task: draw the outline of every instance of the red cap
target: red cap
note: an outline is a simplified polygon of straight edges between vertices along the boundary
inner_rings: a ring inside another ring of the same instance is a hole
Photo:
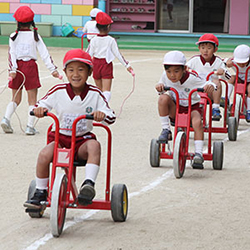
[[[16,20],[16,21],[20,22],[25,23],[33,21],[34,16],[34,12],[27,6],[23,6],[19,7],[16,11],[13,16]]]
[[[109,25],[109,24],[113,23],[113,21],[109,15],[103,12],[99,12],[98,14],[97,12],[96,18],[96,22],[101,25]]]
[[[218,38],[214,35],[210,33],[207,33],[203,35],[199,38],[198,42],[196,42],[197,45],[201,43],[208,42],[215,44],[218,48],[219,44],[219,42]]]
[[[66,68],[67,64],[74,61],[79,61],[84,63],[90,66],[91,68],[93,65],[92,60],[90,55],[86,52],[80,49],[71,49],[73,50],[69,50],[65,55],[63,61],[63,67]]]

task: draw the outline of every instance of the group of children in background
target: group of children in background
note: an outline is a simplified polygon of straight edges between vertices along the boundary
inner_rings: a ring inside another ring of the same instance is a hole
[[[41,100],[37,102],[37,91],[40,86],[39,77],[36,61],[37,57],[37,50],[53,77],[60,77],[57,68],[54,64],[42,39],[37,32],[34,21],[34,13],[28,6],[22,6],[15,12],[14,16],[17,22],[17,31],[10,35],[9,44],[9,76],[11,80],[8,85],[12,90],[12,100],[7,106],[1,126],[5,133],[14,133],[9,121],[21,101],[23,85],[27,91],[29,107],[28,112],[28,121],[25,133],[33,136],[36,132],[34,125],[34,117],[44,117],[44,112],[54,109],[60,120],[61,128],[70,128],[75,118],[82,114],[90,113],[94,116],[94,120],[112,124],[115,120],[115,115],[108,105],[111,95],[111,90],[113,75],[113,66],[112,62],[116,57],[130,73],[133,67],[124,59],[119,50],[115,39],[108,35],[113,22],[109,15],[95,8],[90,13],[91,21],[87,22],[83,29],[83,33],[92,33],[87,36],[89,43],[86,53],[79,49],[67,51],[63,61],[64,69],[68,82],[54,86]],[[244,72],[249,65],[250,49],[248,45],[240,45],[235,49],[233,58],[224,60],[215,55],[218,49],[219,43],[218,38],[212,34],[205,34],[199,38],[197,43],[200,54],[192,57],[187,63],[183,53],[179,51],[172,51],[165,54],[163,63],[164,71],[155,89],[163,94],[159,95],[158,110],[162,127],[162,131],[158,141],[166,143],[173,138],[169,122],[175,118],[176,102],[175,94],[170,91],[163,93],[166,86],[176,88],[181,98],[180,105],[180,112],[187,112],[188,106],[187,97],[192,89],[202,87],[212,100],[212,120],[219,121],[221,117],[220,106],[222,87],[218,77],[224,77],[229,83],[228,99],[230,99],[236,77],[228,72],[227,67],[233,67],[233,63],[239,66],[239,80],[244,82],[245,78]],[[95,195],[94,187],[100,164],[100,145],[92,131],[92,120],[85,123],[79,123],[76,147],[76,159],[87,160],[85,171],[85,180],[81,186],[78,199],[80,204],[90,204]],[[36,191],[34,197],[24,203],[25,207],[39,208],[40,202],[47,199],[47,186],[49,178],[49,165],[53,158],[54,134],[51,132],[49,143],[39,154],[37,162]],[[199,105],[200,97],[197,93],[192,96],[192,104],[191,121],[194,131],[195,154],[193,162],[197,168],[203,169],[203,140],[204,136],[201,115],[202,111]],[[65,132],[61,130],[59,141],[60,147],[70,147],[71,132]],[[250,123],[250,85],[248,85],[247,110],[246,120]],[[92,73],[97,87],[87,84],[87,79]],[[207,79],[208,74],[213,71],[217,71],[211,78]],[[31,109],[35,112],[35,116],[30,116]],[[250,74],[247,79],[250,83]],[[33,25],[33,31],[29,28]]]

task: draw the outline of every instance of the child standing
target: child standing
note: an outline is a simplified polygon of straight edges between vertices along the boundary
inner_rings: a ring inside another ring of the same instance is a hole
[[[119,51],[118,46],[115,39],[108,35],[111,28],[111,25],[113,22],[110,16],[103,12],[99,12],[96,17],[97,27],[100,33],[92,39],[86,51],[93,57],[93,77],[95,81],[97,87],[101,89],[107,101],[109,102],[111,95],[111,88],[113,76],[113,66],[112,61],[117,57],[121,63],[121,64],[125,66],[130,73],[132,69],[129,63],[123,57]]]
[[[97,22],[96,24],[96,17],[97,13],[101,12],[101,10],[97,8],[93,8],[90,12],[90,14],[91,20],[86,22],[86,23],[82,31],[84,32],[82,33],[94,33],[98,34],[99,32],[99,31],[96,26]],[[89,43],[90,41],[95,35],[87,35],[87,39]]]
[[[213,71],[217,71],[217,75],[224,75],[226,79],[230,79],[230,75],[226,68],[225,64],[222,59],[214,55],[215,52],[217,52],[219,44],[218,38],[212,34],[208,33],[201,36],[196,44],[197,44],[200,52],[200,55],[193,56],[187,63],[187,67],[197,72],[200,77],[206,80],[207,75]],[[222,91],[221,84],[218,78],[213,75],[212,81],[216,84],[217,88],[210,97],[213,101],[212,108],[212,120],[219,121],[221,117],[220,110],[220,103]]]
[[[62,147],[70,148],[72,131],[70,129],[75,119],[80,116],[88,113],[93,115],[95,121],[102,121],[106,124],[111,124],[115,122],[115,117],[114,112],[110,109],[101,92],[98,88],[85,83],[92,72],[92,61],[90,55],[80,49],[74,49],[67,52],[63,60],[64,70],[69,83],[59,84],[53,87],[37,104],[34,113],[39,118],[44,116],[44,112],[54,109],[56,113],[60,123],[59,145]],[[79,204],[85,205],[90,203],[95,195],[95,191],[94,186],[99,170],[101,150],[100,145],[95,136],[91,131],[93,127],[93,121],[88,120],[77,123],[76,134],[76,147],[75,145],[76,160],[88,160],[85,169],[85,180],[81,186],[78,198]],[[49,143],[41,151],[38,157],[36,171],[36,190],[34,196],[29,200],[25,202],[24,207],[39,208],[41,201],[46,201],[47,197],[47,187],[49,179],[49,165],[53,158],[55,132],[49,132]]]
[[[180,97],[179,110],[180,113],[188,113],[188,98],[189,94],[192,89],[197,88],[204,87],[205,93],[211,94],[216,86],[215,84],[210,81],[207,82],[202,79],[194,74],[187,71],[186,63],[186,59],[183,53],[179,51],[172,51],[165,54],[163,63],[165,71],[163,73],[159,82],[156,86],[156,90],[159,92],[163,92],[165,87],[172,87],[176,89]],[[202,110],[199,104],[200,98],[199,94],[196,92],[192,95],[191,122],[194,132],[195,155],[193,159],[193,168],[203,169],[203,146],[204,134],[202,120],[201,116]],[[160,94],[158,102],[158,110],[162,127],[162,131],[160,135],[158,140],[163,143],[167,143],[169,139],[172,140],[172,135],[170,127],[170,119],[175,119],[176,109],[176,99],[175,94],[171,91],[168,92],[168,94]]]
[[[226,61],[226,63],[229,68],[232,67],[234,62],[238,67],[239,71],[238,78],[238,82],[240,82],[244,83],[246,70],[250,65],[250,48],[248,45],[242,44],[243,45],[238,45],[235,49],[233,54],[234,56],[232,60],[230,59]],[[250,73],[248,70],[247,81],[247,106],[246,121],[250,123],[250,77]],[[236,78],[236,75],[232,75],[231,79],[229,81],[229,86],[230,86],[228,94],[228,98],[230,98]]]
[[[49,69],[53,77],[59,77],[59,74],[57,68],[54,64],[42,39],[38,33],[33,20],[34,16],[34,12],[27,6],[20,6],[13,15],[17,22],[17,31],[11,34],[9,40],[9,77],[13,79],[9,82],[9,86],[12,90],[12,100],[7,106],[4,118],[1,122],[1,127],[5,133],[13,133],[13,130],[10,124],[11,117],[20,103],[22,98],[22,84],[25,79],[24,85],[28,95],[28,102],[29,106],[28,113],[28,121],[25,133],[28,135],[33,135],[37,132],[34,127],[34,123],[35,117],[30,116],[29,113],[34,107],[37,100],[37,91],[40,86],[38,68],[36,63],[37,57],[37,50],[39,51],[40,55],[48,69]],[[20,74],[17,70],[22,72],[24,74],[25,78]],[[30,31],[30,26],[33,26],[34,31]]]

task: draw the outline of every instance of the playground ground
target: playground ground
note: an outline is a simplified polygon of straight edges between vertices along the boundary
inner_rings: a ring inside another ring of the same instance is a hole
[[[36,159],[39,151],[45,144],[46,130],[51,122],[49,118],[40,119],[36,125],[39,134],[32,136],[26,136],[21,129],[26,127],[27,115],[27,103],[26,92],[23,93],[23,100],[11,122],[14,129],[14,134],[5,134],[0,130],[1,184],[0,194],[2,206],[0,216],[1,225],[0,242],[0,249],[27,250],[59,249],[64,250],[92,249],[101,250],[197,250],[243,250],[250,249],[249,227],[250,221],[249,213],[250,201],[249,191],[250,165],[249,149],[250,127],[245,120],[241,120],[238,133],[238,140],[234,142],[228,141],[227,134],[213,134],[213,140],[219,140],[224,142],[224,166],[222,171],[213,171],[211,162],[205,162],[205,170],[193,170],[188,161],[185,175],[181,180],[174,177],[171,160],[162,160],[160,168],[151,168],[149,161],[149,146],[152,138],[157,138],[161,130],[157,109],[157,102],[158,96],[154,88],[163,70],[162,59],[166,51],[158,50],[122,50],[124,57],[130,61],[136,75],[135,85],[135,91],[125,103],[121,115],[111,128],[113,135],[112,166],[112,185],[116,183],[126,183],[129,193],[129,207],[127,221],[123,223],[113,223],[110,211],[86,210],[67,210],[66,219],[64,230],[60,238],[53,238],[50,232],[50,208],[46,209],[43,219],[31,219],[25,212],[23,204],[27,197],[27,192],[30,181],[35,178],[35,169]],[[122,102],[132,89],[132,78],[119,62],[114,61],[114,77],[110,106],[119,114]],[[96,183],[97,198],[104,198],[104,191],[106,134],[96,128],[96,133],[103,146],[103,154],[101,169]],[[43,96],[49,88],[60,81],[51,77],[40,58],[38,61],[42,86],[39,91],[39,97]],[[7,83],[7,45],[0,45],[0,52],[0,92]],[[48,47],[53,59],[62,74],[62,59],[68,48],[56,48]],[[6,89],[1,95],[0,101],[1,105],[0,115],[3,116],[11,95],[10,89]],[[77,177],[78,187],[84,178],[84,169],[79,169]],[[231,56],[231,52],[217,52],[222,58]],[[184,51],[187,59],[197,52],[191,51]],[[94,83],[91,77],[88,83]],[[191,135],[191,149],[193,147]]]

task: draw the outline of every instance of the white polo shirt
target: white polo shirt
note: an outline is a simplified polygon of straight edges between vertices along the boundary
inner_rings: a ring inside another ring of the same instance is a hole
[[[206,62],[204,58],[200,55],[196,55],[192,57],[187,61],[186,66],[191,69],[195,71],[199,74],[199,76],[205,80],[208,74],[214,71],[216,71],[220,68],[222,68],[225,72],[225,76],[228,80],[231,76],[230,74],[227,70],[225,64],[221,58],[217,56],[213,55],[213,56],[210,62]]]
[[[85,84],[83,92],[79,95],[75,95],[70,84],[68,82],[63,84],[59,84],[52,87],[42,99],[37,102],[36,107],[42,107],[47,108],[50,112],[50,110],[54,109],[59,120],[61,131],[60,129],[60,133],[71,137],[71,130],[64,130],[67,129],[71,129],[74,120],[78,117],[82,115],[90,114],[95,111],[102,111],[106,116],[103,122],[105,125],[109,125],[115,122],[116,118],[114,112],[110,109],[106,100],[101,91],[96,87],[91,85]],[[89,132],[93,129],[93,120],[81,120],[77,123],[76,132],[76,136],[81,136]]]
[[[212,84],[215,88],[215,84],[210,81],[206,81],[198,76],[192,73],[186,71],[185,75],[184,75],[180,81],[174,83],[168,79],[168,78],[165,71],[164,71],[159,81],[159,83],[164,84],[165,87],[171,87],[176,89],[179,95],[180,100],[179,103],[182,106],[187,107],[188,105],[188,97],[191,90],[197,88],[201,88],[208,84]],[[192,94],[192,101],[191,99],[192,106],[200,101],[200,96],[197,91]],[[176,101],[176,97],[174,91],[170,91],[168,92],[174,101]]]

